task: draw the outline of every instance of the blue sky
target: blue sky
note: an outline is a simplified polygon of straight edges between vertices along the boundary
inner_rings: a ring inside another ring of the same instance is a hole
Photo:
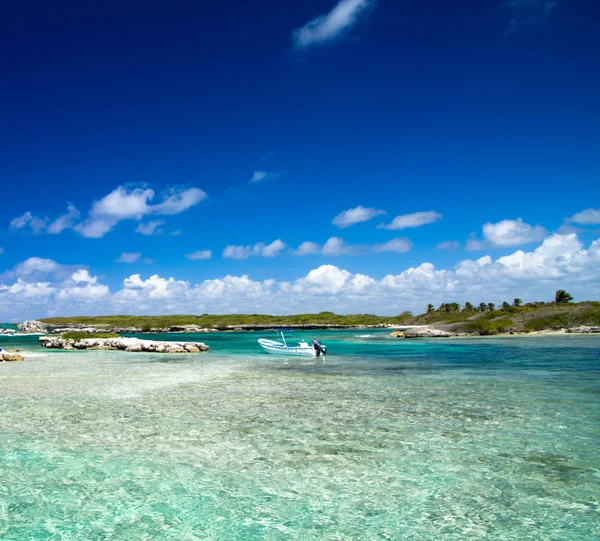
[[[550,298],[557,287],[569,287],[581,298],[600,298],[599,246],[600,212],[600,74],[598,59],[597,9],[589,2],[573,0],[433,1],[313,0],[294,4],[266,1],[236,6],[221,3],[157,2],[39,4],[6,8],[0,41],[2,122],[0,126],[0,174],[3,200],[0,232],[0,320],[80,313],[255,312],[336,311],[394,313],[407,309],[420,311],[424,302]],[[467,277],[465,268],[479,269]]]

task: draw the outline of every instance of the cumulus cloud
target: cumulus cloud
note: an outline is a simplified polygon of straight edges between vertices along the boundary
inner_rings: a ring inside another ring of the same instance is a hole
[[[555,0],[502,0],[499,5],[511,11],[511,19],[506,33],[514,33],[526,27],[538,27],[543,25],[557,8],[559,3]]]
[[[393,274],[375,277],[330,265],[322,265],[293,281],[255,280],[246,275],[208,279],[197,284],[155,274],[147,278],[135,273],[125,279],[120,287],[113,293],[86,269],[79,268],[64,277],[66,266],[50,260],[27,261],[19,265],[22,275],[0,279],[0,311],[8,321],[49,315],[102,314],[134,311],[141,314],[172,313],[230,313],[234,312],[293,313],[329,310],[341,313],[376,312],[384,315],[399,313],[408,309],[421,312],[428,303],[478,301],[497,303],[517,297],[527,300],[551,300],[556,289],[566,289],[578,300],[600,298],[600,238],[586,248],[575,234],[563,235],[554,234],[530,252],[520,250],[494,260],[490,255],[461,261],[452,268],[437,268],[428,261]],[[26,269],[37,269],[35,274]]]
[[[123,252],[120,256],[116,261],[116,262],[125,263],[133,263],[137,262],[140,258],[142,254],[138,252],[135,253],[131,252]]]
[[[333,224],[340,228],[345,228],[358,223],[366,222],[379,215],[383,215],[387,214],[384,210],[372,208],[367,208],[360,206],[343,211],[332,220],[332,224]]]
[[[155,215],[167,216],[181,213],[195,205],[207,197],[205,192],[198,188],[173,188],[163,193],[159,202],[155,204],[151,204],[155,196],[154,190],[147,188],[133,188],[126,186],[120,186],[99,200],[94,202],[87,216],[83,221],[79,221],[80,213],[76,207],[69,203],[67,213],[60,216],[48,225],[48,219],[34,216],[30,211],[10,221],[10,227],[14,230],[22,230],[28,228],[35,234],[45,231],[50,234],[58,234],[67,229],[72,229],[84,237],[93,238],[101,238],[110,231],[122,220],[133,220],[141,222],[144,217]],[[150,235],[157,232],[157,227],[164,224],[163,219],[139,224],[136,231],[145,235]]]
[[[158,228],[166,223],[164,220],[156,220],[150,221],[145,223],[141,221],[138,226],[135,230],[135,232],[139,233],[145,236],[149,236],[160,233],[162,231]]]
[[[460,248],[460,243],[456,241],[444,241],[444,242],[437,243],[436,248],[442,250],[448,250],[452,251],[456,250]]]
[[[189,260],[204,260],[212,258],[212,251],[210,250],[200,250],[192,253],[186,254],[187,255],[185,257]]]
[[[279,239],[278,239],[267,245],[263,241],[253,245],[242,246],[238,245],[228,245],[224,250],[222,254],[224,258],[243,259],[256,256],[267,257],[276,257],[280,252],[286,248],[286,244]]]
[[[486,223],[483,227],[483,234],[484,240],[477,239],[473,233],[468,240],[466,246],[466,251],[478,251],[495,248],[511,247],[540,241],[549,236],[548,231],[543,227],[539,225],[533,226],[524,222],[520,217],[516,220],[505,220],[495,223]]]
[[[342,37],[354,26],[367,11],[367,10],[375,5],[375,0],[342,0],[328,13],[317,17],[293,32],[293,38],[296,49],[303,49],[333,41]]]
[[[60,264],[51,259],[36,257],[31,257],[26,260],[16,265],[10,270],[0,275],[0,280],[19,278],[29,281],[35,281],[49,278],[53,280],[62,280],[78,270],[84,268],[84,265],[66,265]]]
[[[397,216],[390,224],[381,224],[377,227],[380,228],[390,230],[399,230],[409,228],[415,228],[441,220],[443,217],[441,214],[434,211],[429,211],[427,212],[417,212],[415,213]]]
[[[600,209],[589,208],[585,210],[578,213],[567,219],[567,221],[575,223],[582,225],[593,225],[600,224]]]
[[[539,241],[545,238],[549,234],[544,228],[538,225],[532,226],[526,223],[520,218],[516,220],[504,220],[495,224],[487,223],[483,226],[483,232],[484,238],[496,246],[505,247],[515,246]]]
[[[149,203],[154,199],[155,194],[154,190],[147,188],[131,188],[124,186],[120,186],[111,193],[94,203],[86,220],[76,225],[74,229],[84,237],[95,238],[100,238],[110,231],[122,220],[134,220],[141,221],[144,216],[153,215],[172,215],[180,213],[190,208],[206,198],[206,193],[198,188],[181,189],[175,188],[163,193],[162,201],[154,205]]]

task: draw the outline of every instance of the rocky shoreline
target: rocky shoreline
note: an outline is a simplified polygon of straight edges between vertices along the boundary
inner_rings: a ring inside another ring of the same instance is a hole
[[[491,336],[507,336],[553,334],[591,334],[600,333],[600,326],[581,326],[569,328],[549,329],[538,331],[515,331],[497,334],[476,332],[470,333],[439,329],[435,326],[425,325],[406,326],[382,324],[376,325],[325,325],[303,324],[289,326],[289,328],[300,330],[330,330],[395,329],[390,336],[397,338],[439,338],[462,337]],[[107,332],[121,335],[126,334],[163,334],[224,332],[265,331],[274,329],[273,325],[252,325],[230,326],[219,328],[203,328],[196,325],[188,325],[172,326],[164,328],[147,328],[143,329],[135,327],[119,328],[115,327],[103,328],[81,325],[68,326],[47,324],[39,321],[26,321],[18,325],[22,333],[53,335],[61,335],[66,333],[75,332],[93,335]]]
[[[507,333],[487,334],[444,331],[433,327],[425,327],[424,327],[393,331],[389,337],[402,339],[421,338],[458,338],[481,337],[527,336],[555,335],[566,334],[600,334],[600,327],[594,326],[582,326],[570,328],[552,329],[528,332],[522,331],[518,331]]]
[[[174,353],[198,353],[210,350],[209,346],[201,342],[178,342],[145,340],[134,338],[89,338],[78,340],[70,339],[66,339],[59,336],[44,336],[40,338],[40,343],[43,347],[51,349],[74,350],[116,350],[130,352]]]
[[[23,356],[13,352],[9,352],[4,351],[0,352],[0,363],[7,362],[12,362],[23,361],[24,357]]]
[[[196,325],[178,325],[160,328],[116,327],[96,327],[76,324],[71,326],[55,325],[37,321],[25,321],[17,326],[23,333],[62,334],[73,332],[92,334],[103,333],[126,334],[151,334],[229,332],[255,331],[272,330],[274,325],[231,325],[223,327],[204,328]],[[382,328],[394,328],[395,326],[386,324],[372,325],[359,325],[355,326],[345,325],[337,325],[299,324],[285,327],[301,330],[336,330]]]

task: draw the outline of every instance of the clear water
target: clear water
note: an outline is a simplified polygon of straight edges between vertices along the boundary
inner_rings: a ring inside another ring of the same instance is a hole
[[[256,339],[268,333],[173,335],[162,339],[200,339],[214,348],[208,354],[168,355],[103,352],[54,352],[19,363],[0,363],[0,538],[4,541],[45,540],[370,540],[393,539],[428,540],[600,540],[600,336],[583,336],[425,341],[393,341],[385,332],[317,333],[332,354],[325,359],[287,359],[258,353]],[[0,347],[20,347],[41,352],[32,338],[0,338]],[[296,337],[311,339],[314,333],[298,333]]]

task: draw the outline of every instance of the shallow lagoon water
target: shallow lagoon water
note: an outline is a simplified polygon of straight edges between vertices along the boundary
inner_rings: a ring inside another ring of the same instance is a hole
[[[324,359],[285,359],[260,353],[255,340],[266,333],[170,335],[161,339],[198,339],[212,346],[210,354],[164,355],[109,352],[47,352],[47,356],[0,365],[0,538],[4,540],[129,540],[133,539],[356,540],[402,539],[587,540],[600,538],[600,336],[533,337],[456,340],[393,341],[383,332],[318,332],[332,354]],[[0,338],[0,347],[16,346],[40,352],[33,338]],[[295,334],[310,340],[315,332]]]

